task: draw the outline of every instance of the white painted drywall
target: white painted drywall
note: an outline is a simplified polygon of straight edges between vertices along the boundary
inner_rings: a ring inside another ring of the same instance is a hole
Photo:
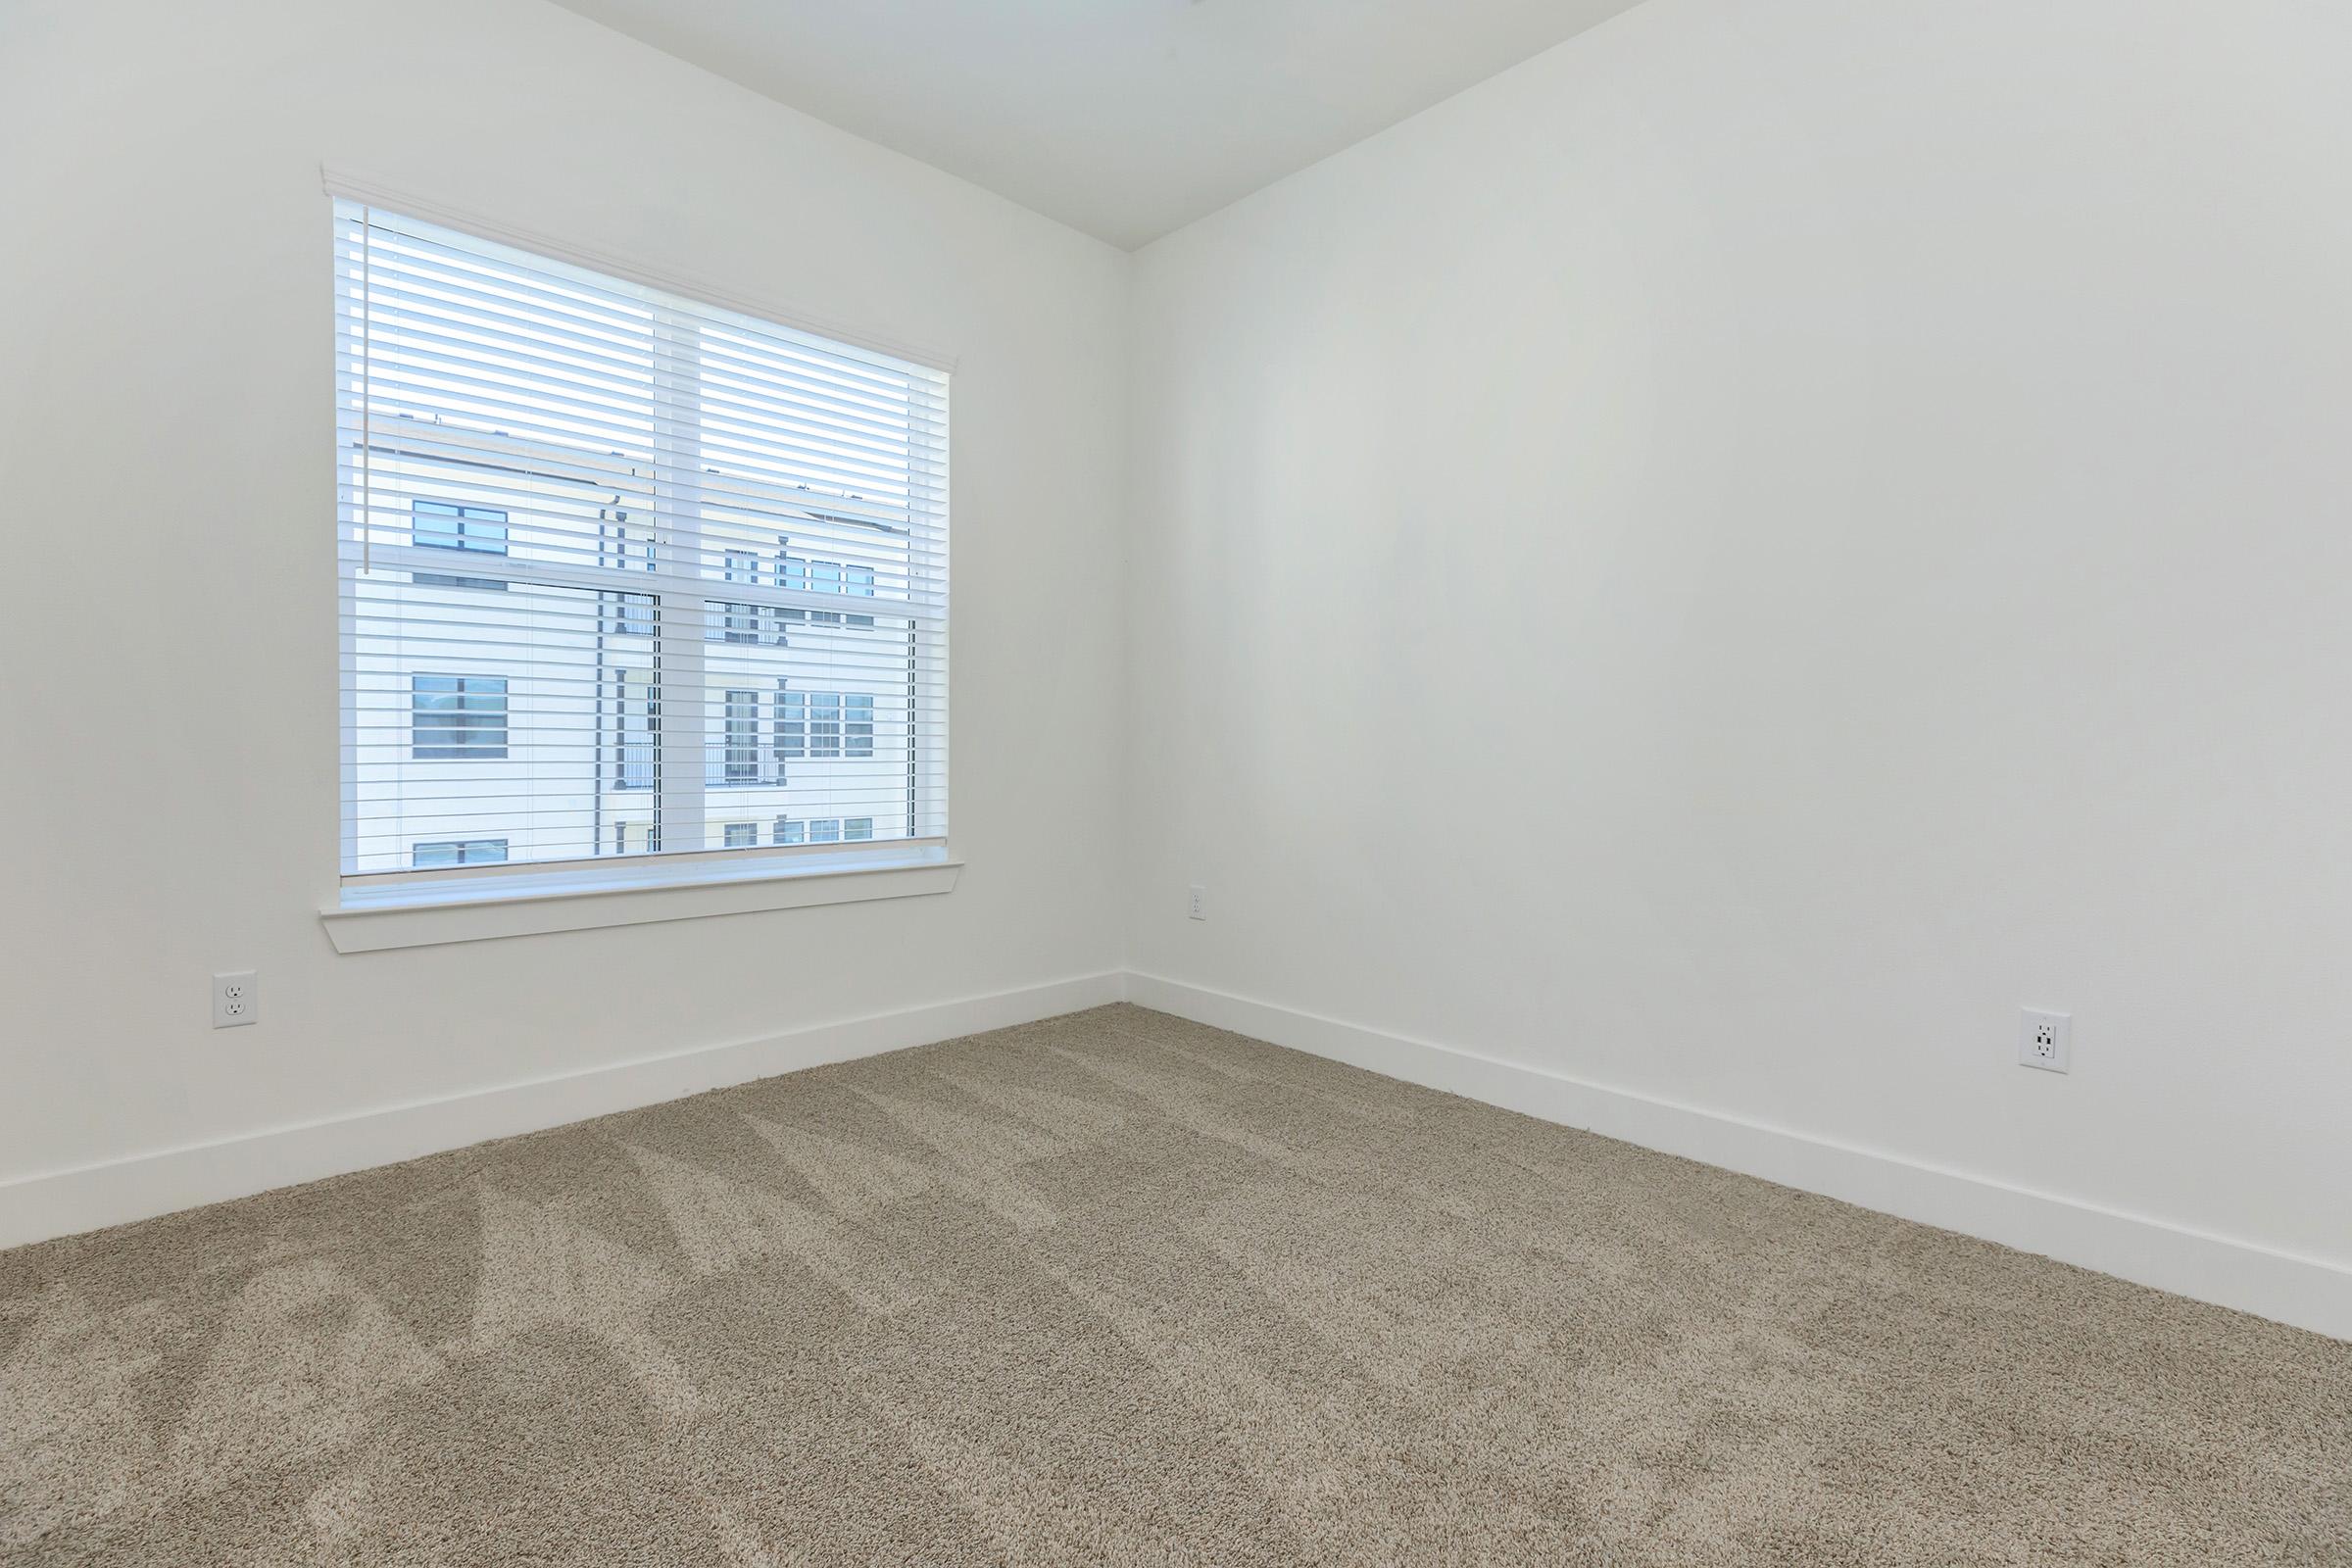
[[[1133,433],[1132,968],[2328,1261],[2352,1261],[2352,9],[2278,0],[1655,0],[1139,254]],[[2062,1078],[2014,1064],[2021,1003],[2075,1012],[2075,1070]],[[1207,885],[1211,920],[1186,919],[1188,884]]]
[[[0,832],[5,832],[7,1003],[0,1018],[0,1180],[490,1088],[1116,968],[1117,627],[1126,258],[1110,248],[534,0],[234,0],[214,4],[15,1],[0,7],[0,476],[8,602],[0,623]],[[330,228],[322,161],[514,224],[956,357],[953,839],[968,866],[953,895],[347,956],[333,953],[316,913],[336,889],[337,793]],[[208,1026],[211,971],[259,970],[260,1024],[216,1034]]]

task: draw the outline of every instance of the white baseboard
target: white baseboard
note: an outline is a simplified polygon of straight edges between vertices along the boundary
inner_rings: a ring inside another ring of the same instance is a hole
[[[1472,1099],[2066,1261],[2164,1290],[2352,1341],[2352,1268],[1905,1158],[1150,974],[1106,972],[627,1061],[0,1182],[0,1248],[77,1233],[697,1094],[713,1088],[1065,1013],[1126,998],[1152,1007]]]
[[[2065,1261],[2131,1281],[2344,1339],[2352,1339],[2352,1268],[1958,1171],[1662,1100],[1161,977],[1130,972],[1126,997],[1140,1004],[1460,1096]]]
[[[0,1181],[0,1249],[91,1230],[658,1102],[777,1074],[1039,1019],[1121,1000],[1124,976],[1112,970],[1004,992],[790,1030],[775,1035],[644,1057],[441,1098]]]

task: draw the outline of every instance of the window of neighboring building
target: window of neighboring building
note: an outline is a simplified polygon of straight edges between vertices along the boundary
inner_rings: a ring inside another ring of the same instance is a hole
[[[758,826],[756,822],[732,822],[723,825],[723,848],[749,848],[758,845]]]
[[[413,869],[425,869],[473,864],[504,863],[508,858],[509,842],[506,838],[421,842],[413,846],[411,861]]]
[[[755,783],[760,778],[759,742],[760,697],[756,690],[730,689],[725,692],[723,775],[728,784]]]
[[[869,694],[787,690],[777,694],[775,754],[780,761],[807,759],[871,760],[875,755],[875,698]]]
[[[657,692],[654,670],[643,668],[618,668],[610,672],[613,707],[612,733],[613,741],[610,754],[612,786],[618,790],[645,791],[656,785],[657,736],[655,726]]]
[[[778,845],[870,841],[874,836],[874,819],[870,817],[795,819],[779,816],[775,821],[773,842]]]
[[[874,754],[874,699],[869,695],[848,694],[843,698],[845,720],[845,755],[852,759],[870,759]]]
[[[504,555],[508,548],[507,511],[418,499],[411,503],[411,536],[416,547]],[[502,591],[508,586],[500,580],[447,572],[416,572],[411,579],[416,585]]]
[[[604,629],[615,635],[631,637],[652,637],[656,631],[652,613],[653,601],[646,595],[605,592],[599,596],[609,607]]]
[[[874,567],[780,554],[776,577],[779,586],[793,591],[876,598],[877,574]],[[876,622],[872,615],[791,608],[779,612],[780,621],[871,628]]]
[[[839,595],[843,587],[843,571],[840,563],[825,561],[810,561],[808,564],[808,591],[815,593]],[[811,624],[838,625],[842,618],[840,612],[811,611],[808,618]]]
[[[775,752],[779,761],[803,760],[808,756],[807,696],[803,693],[786,690],[779,693],[776,700],[776,731]]]
[[[840,758],[842,747],[842,694],[835,692],[811,692],[808,695],[808,754],[812,759]]]
[[[760,638],[760,610],[757,605],[745,603],[727,603],[723,614],[723,640],[735,643],[756,643]],[[757,581],[758,567],[755,552],[730,550],[724,553],[724,579],[729,582],[750,583]]]
[[[651,572],[656,569],[658,560],[655,543],[643,525],[632,527],[631,513],[616,502],[599,509],[597,564],[607,570]],[[649,594],[602,589],[599,597],[611,607],[606,629],[620,635],[649,637],[655,634],[653,612],[656,602]]]
[[[504,677],[417,674],[412,677],[412,756],[418,760],[504,760],[508,754],[508,682]]]
[[[504,555],[508,550],[508,515],[507,511],[418,499],[411,503],[413,542],[418,547],[473,551]]]

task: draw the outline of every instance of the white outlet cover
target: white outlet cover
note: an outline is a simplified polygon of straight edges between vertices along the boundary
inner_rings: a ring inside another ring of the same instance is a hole
[[[215,1029],[251,1025],[257,1021],[258,996],[256,971],[237,971],[214,974],[212,990],[212,1022]]]
[[[2071,1068],[2071,1014],[2026,1007],[2021,1012],[2017,1058],[2022,1066],[2066,1074]]]
[[[1205,888],[1201,885],[1192,885],[1189,890],[1188,913],[1190,918],[1196,920],[1203,920],[1207,919],[1205,893]]]

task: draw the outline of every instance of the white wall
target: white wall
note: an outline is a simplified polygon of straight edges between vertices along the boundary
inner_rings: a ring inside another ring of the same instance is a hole
[[[2351,9],[2277,0],[1653,1],[1140,254],[1135,337],[1131,964],[1138,970],[2348,1266],[2352,1261],[2352,489]],[[2076,1012],[2071,1077],[2014,1065],[2021,1003]],[[1193,881],[1208,886],[1210,920],[1184,917]]]
[[[537,0],[237,0],[229,5],[9,2],[0,14],[0,483],[9,513],[0,653],[0,803],[10,991],[0,1022],[0,1180],[1115,968],[1119,634],[1104,584],[1119,580],[1126,257],[1005,202],[780,108]],[[316,913],[337,886],[337,795],[331,248],[322,160],[466,210],[882,336],[956,354],[953,836],[969,865],[953,895],[347,956],[332,952]],[[217,1034],[207,1027],[210,973],[258,968],[262,1023]]]

